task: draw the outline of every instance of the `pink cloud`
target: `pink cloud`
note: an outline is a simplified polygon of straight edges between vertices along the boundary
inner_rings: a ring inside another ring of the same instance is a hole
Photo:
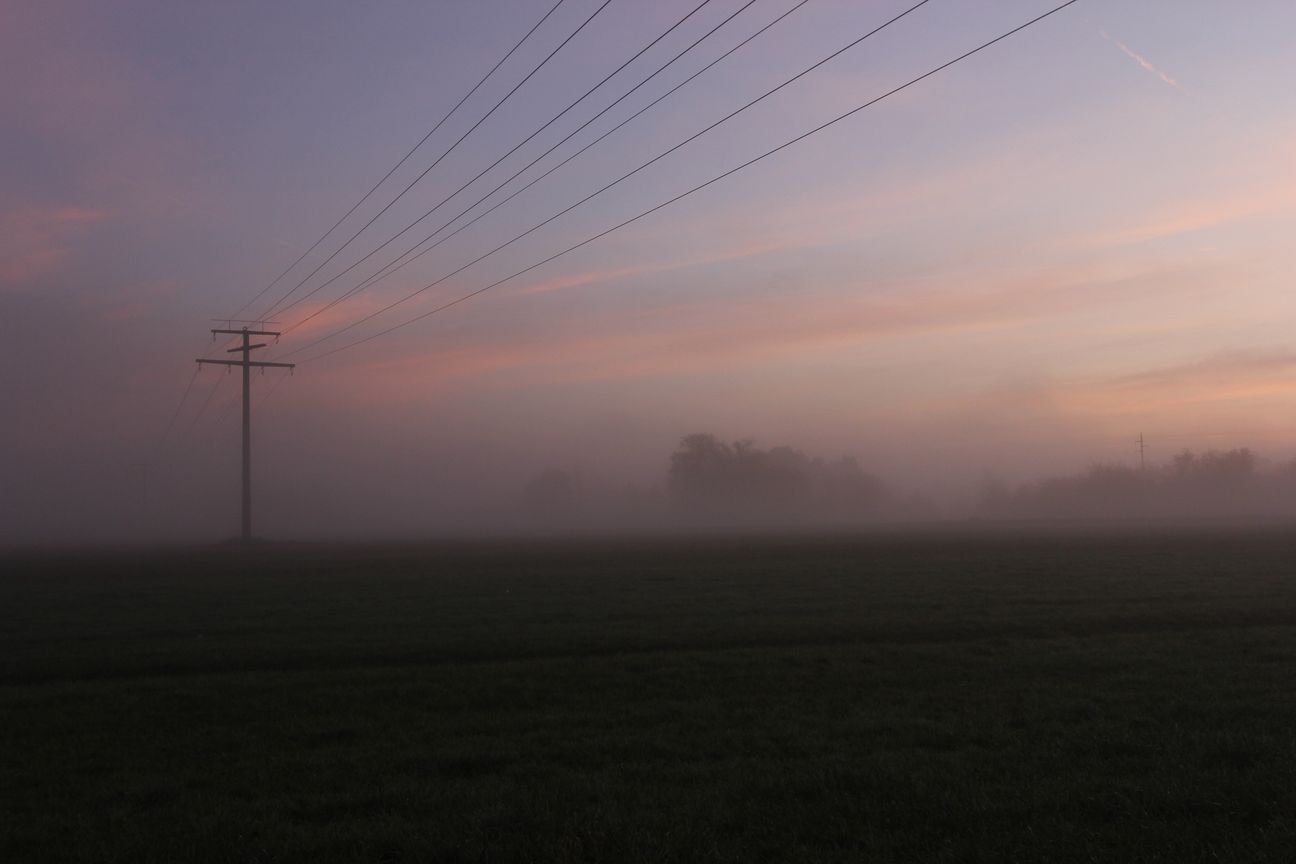
[[[743,244],[713,253],[688,257],[678,260],[639,264],[618,268],[564,274],[523,287],[517,293],[524,295],[538,294],[608,282],[633,276],[674,271],[754,257],[788,248],[788,244],[769,241]]]
[[[139,283],[134,283],[117,290],[110,290],[83,297],[83,305],[96,310],[103,321],[113,323],[145,319],[157,314],[162,301],[179,293],[182,285],[169,279]]]
[[[78,232],[85,226],[105,220],[108,214],[91,208],[71,206],[48,208],[30,208],[0,213],[0,287],[13,290],[28,286],[33,282],[58,270],[72,254]]]
[[[843,291],[804,292],[750,300],[739,305],[706,299],[653,310],[648,314],[621,323],[615,331],[589,326],[589,321],[569,321],[546,333],[502,334],[495,342],[478,341],[407,353],[398,351],[342,369],[344,376],[356,372],[371,396],[375,380],[397,392],[412,387],[475,385],[490,380],[501,384],[646,378],[718,371],[790,359],[824,349],[832,350],[902,338],[978,333],[1065,317],[1083,309],[1128,299],[1131,284],[1147,283],[1141,297],[1156,289],[1180,295],[1184,287],[1176,272],[1152,271],[1104,276],[1091,269],[1082,267],[971,282],[951,274],[933,281],[938,287],[855,296]]]
[[[1234,429],[1243,424],[1256,431],[1275,425],[1269,421],[1280,419],[1285,426],[1286,407],[1296,395],[1296,354],[1285,350],[1236,352],[1129,374],[1055,383],[1050,389],[1053,402],[1068,415],[1128,427],[1134,423],[1197,432],[1222,423]]]
[[[1204,197],[1173,202],[1143,215],[1140,220],[1123,228],[1088,238],[1085,242],[1100,246],[1109,246],[1133,244],[1191,233],[1225,225],[1249,218],[1296,208],[1296,179],[1279,176],[1263,187],[1214,198]]]
[[[110,39],[97,38],[73,3],[18,3],[11,22],[0,28],[0,54],[20,75],[13,86],[0,86],[0,127],[13,126],[34,144],[60,153],[60,188],[77,190],[70,195],[111,203],[114,213],[125,218],[143,214],[164,218],[196,211],[213,197],[205,163],[203,142],[194,139],[177,124],[174,109],[185,97],[174,80],[154,74],[136,53],[116,47]]]
[[[287,336],[290,335],[292,346],[302,345],[328,332],[358,320],[381,309],[391,302],[391,297],[379,295],[371,291],[355,295],[330,307],[333,298],[306,301],[295,307],[286,314],[279,314],[274,316]]]

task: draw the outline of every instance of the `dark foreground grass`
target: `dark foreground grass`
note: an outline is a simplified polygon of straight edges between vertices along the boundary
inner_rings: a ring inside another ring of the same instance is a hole
[[[0,861],[1292,861],[1296,843],[1296,537],[1271,531],[1187,535],[1030,537],[935,536],[259,548],[8,557],[0,565]]]

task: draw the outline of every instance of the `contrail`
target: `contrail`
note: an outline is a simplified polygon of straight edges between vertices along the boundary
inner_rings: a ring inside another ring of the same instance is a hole
[[[1158,77],[1165,83],[1176,88],[1180,87],[1178,81],[1156,66],[1143,56],[1129,48],[1124,42],[1114,38],[1104,30],[1100,31],[1104,39],[1111,42],[1125,54],[1139,64],[1142,68]]]

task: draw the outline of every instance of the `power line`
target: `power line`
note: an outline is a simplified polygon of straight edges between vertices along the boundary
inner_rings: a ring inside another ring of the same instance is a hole
[[[279,376],[263,394],[257,405],[259,406],[266,402],[269,398],[290,376],[290,374],[284,374]]]
[[[275,310],[276,314],[281,314],[307,299],[349,272],[408,232],[521,148],[561,118],[679,27],[712,1],[702,0],[699,4],[570,104],[453,192],[443,198],[434,206],[377,247],[325,282],[286,305]],[[579,128],[584,128],[601,113]]]
[[[410,325],[461,303],[591,243],[743,170],[836,124],[1028,28],[1074,4],[1080,0],[1068,0],[1040,15],[917,77],[751,159],[693,188],[521,270],[410,319],[355,341],[308,358],[301,362],[309,362],[352,348]],[[322,338],[305,347],[318,344]]]
[[[628,179],[716,128],[880,32],[924,6],[932,0],[921,0],[834,52],[689,137],[567,207],[464,265],[381,309],[283,355],[288,356],[308,349],[392,309],[493,255]]]
[[[308,256],[361,206],[449,119],[535,32],[566,0],[557,0],[537,23],[517,42],[505,54],[408,152],[341,217],[289,266],[252,298],[244,303],[233,315],[239,315],[263,296]]]
[[[200,371],[200,368],[195,368],[165,429],[163,434],[159,440],[158,447],[159,449],[164,446],[167,438],[170,434],[185,404]]]
[[[166,441],[181,413],[183,408],[201,370],[195,367],[195,372],[191,377],[163,435],[159,440],[157,448],[158,455],[156,461],[159,467],[165,469],[180,447],[188,440],[196,425],[215,395],[215,391],[219,388],[221,381],[219,376],[208,393],[197,413],[175,440],[174,448],[169,451],[166,447]]]
[[[486,199],[562,145],[633,93],[757,1],[749,1],[629,90],[587,120],[580,126],[454,217],[441,225],[428,236],[392,259],[360,283],[299,321],[285,329],[286,333],[337,305],[385,276],[379,275]],[[703,2],[557,115],[413,222],[375,249],[306,294],[279,310],[285,312],[339,279],[433,214],[438,209],[466,189],[596,90],[707,4]]]
[[[193,431],[209,405],[226,376],[218,374],[215,381],[206,398],[201,405],[190,424],[186,429],[178,443],[183,443]]]
[[[342,295],[330,304],[285,329],[286,333],[300,326],[317,315],[381,280],[427,254],[546,178],[638,117],[781,21],[810,1],[801,0],[797,4],[673,87],[561,161],[419,253],[384,273],[385,267],[348,292]],[[388,265],[394,264],[419,246],[431,239],[459,218],[481,203],[517,176],[512,178],[449,220],[418,244],[412,247]]]
[[[423,256],[545,178],[651,108],[810,1],[800,0],[795,5],[669,90],[525,185],[453,232],[408,260],[402,260],[553,152],[700,44],[756,2],[749,1],[616,100],[536,158],[419,241],[348,291],[286,328],[287,333],[343,302]],[[332,281],[344,274],[339,273]]]
[[[258,407],[266,403],[275,390],[286,380],[292,376],[289,372],[274,377],[272,382],[253,403]],[[214,426],[219,426],[224,424],[226,420],[232,417],[240,405],[239,400],[233,399],[227,403],[224,408],[209,425]],[[261,377],[265,377],[263,369]]]
[[[605,1],[483,116],[476,122],[376,214],[312,271],[270,306],[264,317],[269,317],[279,305],[315,275],[345,249],[430,172],[448,155],[524,85],[597,16],[613,1]]]
[[[797,4],[664,93],[587,144],[452,232],[417,254],[385,273],[380,270],[350,291],[342,295],[330,304],[285,329],[285,334],[300,326],[328,309],[422,257],[538,183],[611,135],[716,65],[806,4],[810,0],[801,0]],[[459,218],[481,203],[517,176],[516,175],[449,220],[418,244],[412,247],[388,265],[389,266],[435,236]]]

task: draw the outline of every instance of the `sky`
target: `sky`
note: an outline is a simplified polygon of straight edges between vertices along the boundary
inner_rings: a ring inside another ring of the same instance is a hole
[[[661,486],[668,455],[683,434],[702,431],[833,457],[848,453],[890,482],[946,503],[952,514],[986,475],[1014,482],[1099,462],[1134,462],[1140,432],[1154,460],[1185,450],[1249,445],[1273,460],[1291,458],[1296,355],[1290,341],[1296,249],[1296,5],[1284,0],[1083,0],[1021,33],[631,225],[402,329],[323,357],[318,356],[505,278],[755,157],[1049,10],[1049,0],[936,0],[604,193],[474,265],[463,266],[654,157],[908,8],[914,2],[811,1],[534,186],[394,274],[304,323],[292,326],[504,181],[745,4],[714,0],[424,222],[341,278],[307,295],[459,188],[697,6],[701,0],[613,0],[482,123],[473,126],[603,2],[565,0],[407,162],[284,280],[260,292],[366,193],[553,6],[551,0],[173,3],[0,0],[0,395],[9,408],[0,435],[0,541],[228,536],[238,524],[238,379],[212,366],[195,373],[196,356],[226,356],[206,332],[224,317],[260,317],[465,133],[467,137],[288,299],[281,341],[257,354],[300,366],[253,377],[257,525],[279,536],[411,534],[483,527],[539,469],[561,466],[606,485]],[[594,139],[795,5],[795,0],[757,0],[465,219]],[[411,300],[312,348],[311,343],[435,281]]]

